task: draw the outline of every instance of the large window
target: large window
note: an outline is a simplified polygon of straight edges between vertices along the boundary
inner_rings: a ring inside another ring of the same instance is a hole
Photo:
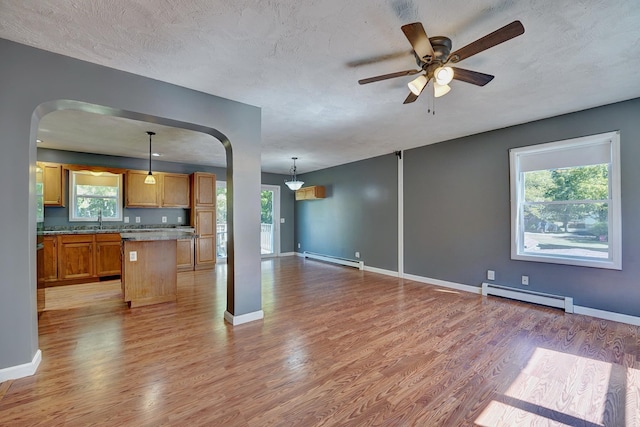
[[[122,175],[105,172],[71,171],[69,173],[70,188],[69,195],[70,202],[69,217],[69,221],[96,221],[100,218],[104,221],[122,221]]]
[[[602,134],[510,150],[511,184],[512,259],[615,269],[621,269],[620,170],[619,165],[619,132]]]

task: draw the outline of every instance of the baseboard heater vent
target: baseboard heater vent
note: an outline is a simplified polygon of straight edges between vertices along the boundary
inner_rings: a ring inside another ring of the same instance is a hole
[[[352,267],[357,268],[364,271],[364,262],[362,261],[351,260],[349,259],[319,254],[305,251],[303,254],[305,258],[315,259],[323,261]]]
[[[493,295],[508,298],[516,300],[534,303],[542,305],[564,309],[568,313],[573,313],[573,298],[531,291],[523,289],[509,287],[487,283],[482,283],[482,296]]]

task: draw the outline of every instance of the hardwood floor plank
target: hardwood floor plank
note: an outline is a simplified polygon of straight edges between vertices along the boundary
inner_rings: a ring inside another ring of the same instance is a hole
[[[223,322],[226,299],[226,265],[220,264],[215,270],[179,273],[177,302],[130,309],[123,303],[119,281],[47,288],[47,306],[39,321],[39,345],[44,357],[35,376],[0,384],[0,425],[223,425],[238,426],[301,425],[305,426],[424,425],[434,426],[485,425],[640,425],[640,328],[578,315],[570,315],[554,309],[493,297],[485,297],[294,257],[262,261],[263,320],[233,327]]]

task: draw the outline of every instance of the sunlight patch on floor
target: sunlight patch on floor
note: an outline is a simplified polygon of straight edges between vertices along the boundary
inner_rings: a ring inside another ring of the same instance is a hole
[[[606,425],[606,420],[612,418],[611,412],[615,411],[618,419],[626,419],[626,426],[640,425],[640,370],[547,349],[537,348],[526,366],[503,395],[496,397],[485,409],[475,422],[481,426],[550,425],[583,425],[587,427],[602,426]]]

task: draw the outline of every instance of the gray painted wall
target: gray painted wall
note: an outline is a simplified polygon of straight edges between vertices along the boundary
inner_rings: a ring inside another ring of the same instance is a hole
[[[146,78],[69,58],[0,39],[0,151],[0,200],[1,236],[0,249],[0,370],[31,362],[38,349],[36,302],[36,247],[35,188],[36,134],[39,118],[57,108],[90,108],[83,104],[61,100],[79,101],[108,108],[94,109],[138,120],[153,120],[168,126],[180,126],[214,135],[227,144],[227,182],[233,190],[231,216],[234,224],[233,243],[230,247],[227,310],[234,316],[261,310],[260,256],[259,245],[261,112],[258,108]]]
[[[574,297],[573,304],[640,317],[640,244],[640,223],[637,219],[640,208],[640,109],[640,98],[619,103],[405,151],[404,172],[404,211],[405,273],[470,285],[479,285],[485,278],[487,269],[496,270],[496,283],[519,287],[521,275],[528,275],[530,282],[528,289]],[[606,132],[621,130],[621,158],[623,271],[510,260],[509,149]]]
[[[391,154],[300,175],[300,179],[305,182],[304,186],[325,185],[326,199],[295,202],[296,216],[295,228],[296,232],[295,241],[300,243],[301,247],[298,252],[307,251],[350,259],[355,259],[354,253],[358,250],[365,265],[393,271],[397,271],[397,201],[398,197],[397,176],[397,156]]]

